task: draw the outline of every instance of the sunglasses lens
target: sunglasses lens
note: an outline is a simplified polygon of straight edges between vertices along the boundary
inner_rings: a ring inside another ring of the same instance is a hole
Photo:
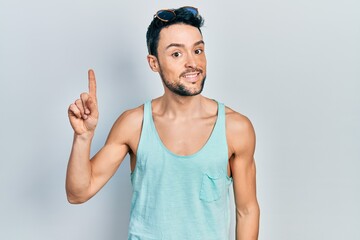
[[[192,7],[184,7],[184,9],[190,12],[195,16],[199,15],[198,14],[198,10],[196,8]]]
[[[172,20],[175,16],[175,13],[173,11],[165,10],[161,10],[157,12],[157,17],[162,20],[164,21],[168,21]]]
[[[163,9],[165,10],[160,10],[153,16],[156,17],[160,20],[164,22],[167,22],[173,20],[176,16],[175,10],[173,9]],[[192,15],[196,17],[198,16],[198,12],[197,8],[191,7],[192,6],[188,6],[180,8],[186,11],[191,13]]]

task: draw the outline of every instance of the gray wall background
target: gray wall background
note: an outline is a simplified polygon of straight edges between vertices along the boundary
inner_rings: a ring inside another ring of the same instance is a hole
[[[129,162],[127,158],[116,174],[98,195],[83,205],[69,205],[66,200],[64,186],[66,167],[72,141],[72,131],[67,118],[67,107],[82,92],[87,90],[87,68],[94,68],[97,76],[100,120],[92,148],[93,154],[102,146],[113,123],[119,114],[126,109],[138,106],[146,100],[162,94],[162,86],[158,77],[147,67],[146,56],[145,31],[156,10],[187,5],[197,6],[205,19],[204,35],[208,60],[208,80],[203,94],[219,100],[251,118],[257,133],[258,196],[261,212],[260,240],[277,240],[360,239],[360,206],[360,178],[358,174],[360,166],[360,46],[360,2],[356,0],[250,1],[117,1],[113,0],[95,1],[0,0],[0,98],[1,108],[0,141],[1,152],[0,171],[0,239],[27,239],[31,240],[82,239],[92,240],[107,239],[126,239],[131,193]]]

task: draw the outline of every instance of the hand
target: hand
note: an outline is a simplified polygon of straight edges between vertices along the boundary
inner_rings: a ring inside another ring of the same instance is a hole
[[[96,127],[98,121],[98,117],[99,113],[98,112],[96,92],[96,81],[94,72],[91,68],[88,72],[89,93],[82,93],[79,100],[78,98],[74,103],[69,106],[68,111],[68,115],[70,123],[76,135],[81,135],[87,133],[91,133],[93,134]]]

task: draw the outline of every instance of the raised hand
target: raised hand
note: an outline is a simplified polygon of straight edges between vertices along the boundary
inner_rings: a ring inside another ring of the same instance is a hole
[[[80,95],[80,99],[78,99],[68,107],[68,115],[71,125],[74,130],[75,134],[80,135],[88,133],[93,133],[96,127],[98,121],[98,117],[99,113],[98,112],[96,92],[96,81],[94,72],[91,68],[88,72],[89,92],[85,92]]]

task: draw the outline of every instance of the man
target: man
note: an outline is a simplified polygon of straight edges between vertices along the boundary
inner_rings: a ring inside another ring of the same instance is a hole
[[[69,107],[68,112],[71,125],[74,130],[74,139],[67,172],[66,186],[67,196],[70,203],[83,203],[95,195],[114,174],[127,154],[130,153],[131,177],[133,192],[128,240],[146,240],[151,239],[180,240],[220,240],[229,239],[230,216],[229,211],[229,186],[233,183],[236,211],[236,240],[249,240],[258,239],[259,209],[256,196],[255,165],[253,156],[255,147],[255,134],[251,123],[246,117],[215,101],[201,95],[206,76],[206,59],[204,49],[205,45],[200,28],[204,22],[195,7],[183,7],[175,10],[159,10],[147,30],[147,41],[149,52],[147,59],[150,67],[154,72],[158,72],[164,85],[164,94],[136,108],[124,112],[115,122],[104,145],[97,154],[90,159],[90,147],[98,119],[95,76],[93,70],[89,70],[89,93],[84,93]]]

